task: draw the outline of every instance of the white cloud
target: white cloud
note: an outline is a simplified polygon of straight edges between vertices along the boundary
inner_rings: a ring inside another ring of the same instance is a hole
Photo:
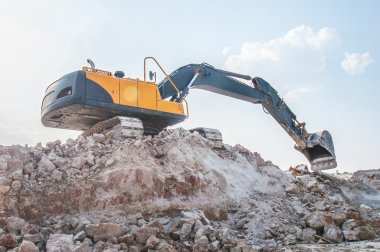
[[[369,51],[362,54],[358,53],[347,53],[349,52],[345,53],[345,57],[341,63],[341,66],[343,70],[352,75],[362,74],[368,66],[369,65],[375,61],[371,58]]]
[[[229,52],[231,48],[229,46],[225,46],[222,51],[222,52],[223,55],[227,55]]]
[[[266,61],[278,62],[279,61],[287,56],[291,56],[294,50],[301,51],[306,50],[317,51],[321,51],[334,45],[340,39],[335,29],[327,27],[323,28],[318,31],[314,31],[310,26],[302,25],[290,30],[286,34],[279,38],[277,38],[264,42],[247,42],[242,45],[239,54],[228,56],[225,66],[231,69],[238,69],[242,66],[253,62]]]
[[[284,97],[284,100],[288,103],[294,103],[297,99],[298,101],[299,96],[304,94],[309,93],[316,92],[317,90],[312,88],[306,87],[302,87],[294,89],[288,91]]]

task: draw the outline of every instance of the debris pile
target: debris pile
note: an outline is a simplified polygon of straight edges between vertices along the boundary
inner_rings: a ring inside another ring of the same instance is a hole
[[[32,147],[12,146],[8,147],[0,146],[0,251],[150,251],[274,251],[286,248],[292,251],[306,251],[310,243],[314,246],[335,246],[339,248],[339,243],[368,240],[377,241],[380,231],[380,211],[370,204],[358,203],[357,198],[351,196],[354,192],[373,197],[380,195],[376,188],[369,189],[360,181],[350,182],[322,173],[309,173],[305,167],[299,165],[289,173],[283,171],[269,161],[239,145],[233,146],[225,145],[220,149],[215,149],[211,143],[199,135],[180,128],[164,131],[156,136],[145,136],[141,139],[123,138],[117,126],[112,129],[62,143],[58,141]],[[364,248],[369,249],[377,245],[369,242]],[[352,251],[363,248],[363,243],[359,243]]]

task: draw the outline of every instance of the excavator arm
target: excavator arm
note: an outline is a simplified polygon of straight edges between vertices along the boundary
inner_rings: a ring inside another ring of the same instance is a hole
[[[295,142],[295,148],[305,155],[311,165],[311,170],[322,170],[335,168],[337,166],[333,143],[331,136],[327,130],[315,133],[308,133],[305,127],[305,123],[298,122],[296,116],[278,94],[276,90],[266,81],[258,77],[253,78],[250,76],[217,69],[206,63],[200,64],[190,64],[177,69],[161,82],[157,85],[163,99],[169,98],[173,101],[179,101],[188,95],[190,88],[197,88],[257,104],[261,104],[266,112],[270,114],[290,136]],[[252,82],[247,84],[239,80],[240,79]],[[175,84],[176,88],[171,84]]]

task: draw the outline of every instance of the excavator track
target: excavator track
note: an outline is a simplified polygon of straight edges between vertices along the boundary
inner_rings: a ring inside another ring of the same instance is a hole
[[[104,130],[112,128],[118,125],[120,125],[121,129],[121,136],[125,138],[132,138],[136,139],[141,138],[144,132],[144,129],[143,124],[141,120],[137,118],[117,116],[113,118],[97,123],[93,126],[82,133],[83,136],[88,136],[93,134],[102,132]]]
[[[222,149],[223,147],[223,140],[222,135],[220,131],[216,129],[199,127],[197,128],[190,129],[190,132],[197,132],[203,137],[210,141],[213,146],[213,148],[218,149]]]

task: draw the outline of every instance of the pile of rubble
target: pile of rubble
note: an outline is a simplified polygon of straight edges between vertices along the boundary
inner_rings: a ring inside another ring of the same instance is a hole
[[[64,144],[58,141],[32,147],[13,146],[9,147],[0,146],[0,251],[166,251],[274,251],[284,249],[291,251],[306,251],[310,244],[321,246],[333,246],[338,249],[342,241],[351,242],[367,240],[377,241],[380,231],[380,212],[376,207],[361,202],[352,194],[375,198],[379,195],[378,188],[370,188],[359,181],[347,181],[322,173],[309,173],[305,166],[292,167],[291,173],[283,171],[269,161],[265,161],[258,153],[253,153],[239,145],[233,146],[225,145],[220,149],[215,149],[211,143],[199,135],[180,128],[161,132],[157,137],[145,136],[141,139],[128,139],[121,136],[118,126],[99,134],[67,140]],[[377,247],[376,243],[367,243],[366,248]]]

